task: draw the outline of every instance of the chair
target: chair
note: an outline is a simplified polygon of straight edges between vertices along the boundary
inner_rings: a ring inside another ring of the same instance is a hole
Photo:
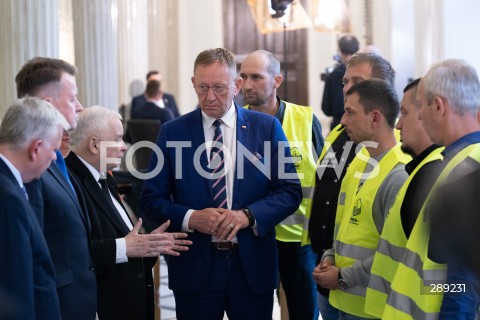
[[[134,144],[140,141],[149,141],[155,143],[161,126],[161,120],[145,119],[131,119],[127,121],[127,133],[128,139],[131,144]],[[143,147],[134,152],[135,167],[138,171],[143,172],[147,170],[150,159],[152,153],[152,149]]]

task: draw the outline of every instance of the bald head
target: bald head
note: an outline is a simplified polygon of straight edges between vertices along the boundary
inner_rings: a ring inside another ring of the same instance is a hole
[[[243,92],[245,102],[254,110],[274,115],[277,109],[276,102],[276,92],[282,82],[283,78],[280,72],[280,61],[271,53],[264,50],[257,50],[248,55],[242,63],[240,71],[240,76],[243,80]]]

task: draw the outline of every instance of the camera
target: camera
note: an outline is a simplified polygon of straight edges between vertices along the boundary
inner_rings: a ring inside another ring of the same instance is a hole
[[[336,63],[335,65],[325,68],[325,71],[320,74],[320,79],[321,81],[325,81],[329,74],[341,63],[341,59],[340,55],[337,54],[332,57],[332,59],[337,62]]]

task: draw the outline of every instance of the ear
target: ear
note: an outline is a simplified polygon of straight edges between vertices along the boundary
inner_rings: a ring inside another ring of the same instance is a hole
[[[280,87],[283,81],[283,77],[282,75],[278,75],[274,77],[274,88],[277,89]]]
[[[97,154],[100,150],[100,141],[97,137],[93,136],[89,138],[88,143],[88,147],[89,151],[93,154]]]
[[[40,149],[43,144],[43,140],[39,139],[35,139],[37,140],[32,141],[28,147],[27,149],[28,153],[28,156],[30,160],[35,161],[37,158],[40,151]]]
[[[191,78],[192,85],[195,86],[195,78],[193,75]]]
[[[435,96],[432,103],[434,106],[435,110],[437,114],[442,116],[446,113],[447,109],[446,108],[446,104],[448,104],[448,101],[444,98],[439,96]]]
[[[383,116],[380,111],[375,109],[376,110],[371,111],[371,124],[372,128],[378,127],[380,123],[382,120]]]
[[[235,88],[234,95],[236,95],[241,91],[243,84],[243,78],[239,77],[235,80]]]

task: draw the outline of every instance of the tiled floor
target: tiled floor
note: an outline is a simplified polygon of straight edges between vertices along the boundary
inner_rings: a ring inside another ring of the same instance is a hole
[[[160,294],[161,316],[162,320],[176,320],[175,309],[175,302],[172,291],[168,289],[168,272],[167,267],[165,261],[163,257],[161,257],[160,264]],[[273,314],[273,320],[280,320],[280,308],[275,298]]]

